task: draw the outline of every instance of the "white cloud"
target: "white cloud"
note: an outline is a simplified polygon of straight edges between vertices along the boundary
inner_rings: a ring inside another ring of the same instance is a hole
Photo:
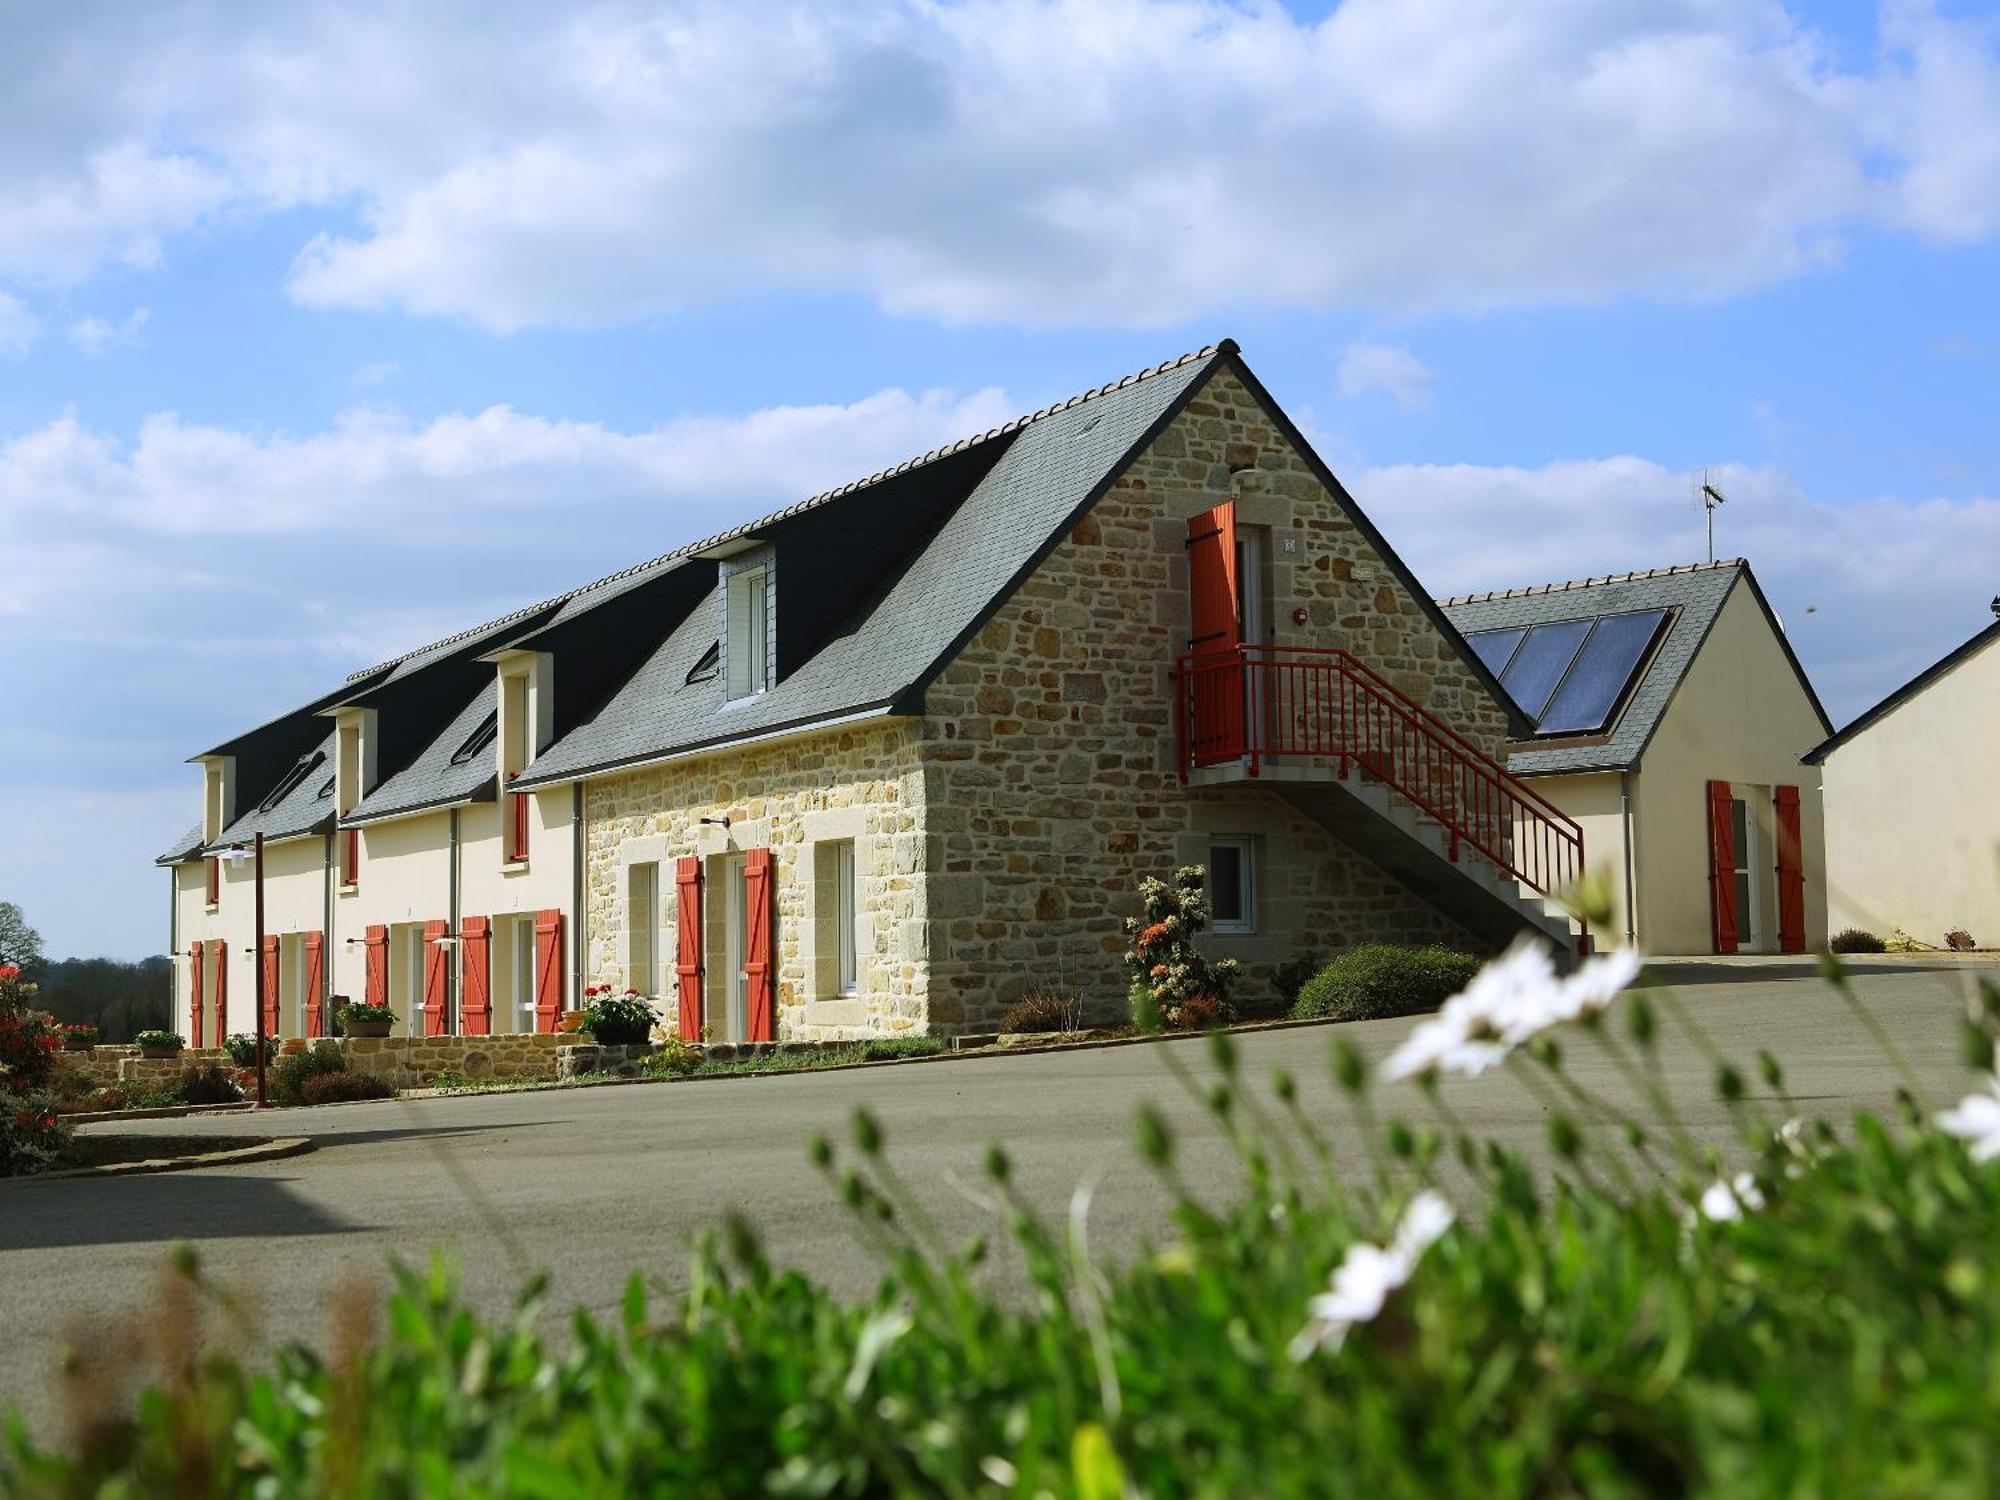
[[[428,7],[364,16],[327,0],[253,13],[191,6],[43,13],[13,28],[0,71],[0,128],[22,147],[0,159],[0,279],[61,283],[107,263],[147,264],[190,228],[303,204],[322,211],[291,272],[292,293],[308,305],[397,310],[503,329],[646,318],[753,290],[861,295],[894,312],[958,322],[1154,324],[1256,306],[1470,309],[1639,295],[1721,296],[1825,261],[1852,225],[1888,225],[1946,239],[1989,233],[2000,218],[2000,102],[1991,29],[1894,0],[1868,68],[1849,68],[1774,0],[1576,0],[1526,7],[1497,0],[1347,0],[1321,22],[1223,0],[909,0],[873,7],[611,1],[581,14],[559,8]]]
[[[1343,352],[1336,374],[1337,387],[1341,396],[1354,398],[1376,393],[1388,394],[1405,412],[1429,408],[1435,378],[1431,369],[1407,349],[1360,340],[1349,344]]]
[[[142,306],[135,308],[123,319],[115,323],[94,315],[87,316],[70,325],[69,336],[73,344],[87,357],[96,357],[114,344],[130,342],[136,338],[150,320],[150,310]]]
[[[0,357],[19,357],[25,354],[39,336],[40,321],[24,303],[0,289]]]

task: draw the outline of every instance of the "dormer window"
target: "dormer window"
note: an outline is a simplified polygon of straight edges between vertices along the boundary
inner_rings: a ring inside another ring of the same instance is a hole
[[[725,571],[724,583],[726,607],[724,650],[726,661],[726,696],[731,701],[753,697],[766,691],[770,685],[770,605],[769,568],[767,562],[760,562]]]

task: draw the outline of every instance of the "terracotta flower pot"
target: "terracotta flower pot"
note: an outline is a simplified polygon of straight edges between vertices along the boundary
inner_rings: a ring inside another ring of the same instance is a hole
[[[63,1049],[66,1052],[87,1052],[93,1049],[95,1042],[88,1039],[73,1037],[64,1037]]]
[[[139,1054],[143,1059],[152,1060],[176,1060],[181,1054],[181,1049],[171,1047],[149,1046],[141,1046]]]
[[[393,1023],[386,1021],[360,1021],[347,1024],[344,1029],[346,1035],[351,1038],[386,1038],[390,1036]]]

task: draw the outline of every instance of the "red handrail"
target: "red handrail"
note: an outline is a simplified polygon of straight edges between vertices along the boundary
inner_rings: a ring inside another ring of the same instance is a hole
[[[1194,767],[1241,761],[1253,777],[1267,760],[1325,761],[1343,781],[1356,768],[1400,794],[1446,829],[1451,859],[1467,844],[1528,888],[1546,896],[1583,875],[1583,835],[1577,823],[1444,721],[1422,708],[1371,667],[1341,648],[1242,646],[1181,657],[1174,667],[1179,762],[1183,780]]]

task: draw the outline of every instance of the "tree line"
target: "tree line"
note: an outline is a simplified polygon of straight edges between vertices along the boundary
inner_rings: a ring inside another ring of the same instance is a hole
[[[15,965],[40,988],[36,1001],[65,1024],[89,1024],[98,1027],[105,1042],[130,1042],[139,1030],[170,1028],[172,1006],[172,961],[164,955],[133,961],[99,958],[46,959],[40,935],[29,925],[18,904],[0,901],[0,965]]]

